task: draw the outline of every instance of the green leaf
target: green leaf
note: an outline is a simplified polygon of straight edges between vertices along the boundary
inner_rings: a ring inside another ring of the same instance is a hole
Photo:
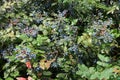
[[[100,75],[100,73],[98,72],[96,72],[92,74],[90,78],[91,79],[97,79]]]
[[[17,65],[15,65],[11,67],[10,70],[13,71],[16,69]]]
[[[78,19],[74,19],[71,24],[71,25],[75,25],[77,23]]]
[[[101,80],[104,79],[108,80],[113,74],[113,68],[107,68],[101,72],[99,77]]]
[[[3,80],[1,77],[0,80]]]
[[[63,4],[64,3],[68,2],[68,0],[63,0]]]
[[[4,80],[15,80],[11,77],[9,77]]]
[[[98,61],[97,64],[104,67],[108,67],[111,66],[107,63]]]
[[[81,64],[83,65],[78,64],[78,68],[83,71],[88,71],[88,69],[85,65]]]
[[[58,75],[57,73],[57,78],[64,78],[66,74],[64,73],[59,73]]]
[[[119,10],[119,6],[115,5],[112,7],[111,8],[107,13],[108,14],[112,13],[112,14],[116,11],[114,10]]]
[[[14,70],[16,71],[10,73],[10,76],[15,77],[19,75],[19,71],[18,70]]]
[[[89,69],[84,65],[82,65],[78,64],[78,69],[79,69],[76,73],[77,75],[81,75],[82,77],[86,77],[90,76],[89,71],[88,73]]]
[[[36,45],[37,43],[37,41],[35,40],[31,42],[33,43],[31,44]]]
[[[85,46],[92,46],[92,39],[90,35],[86,33],[83,33],[83,35],[79,37],[78,36],[78,40],[77,43],[80,44],[81,43]]]
[[[17,37],[23,40],[27,40],[28,38],[28,36],[24,34],[22,34],[19,36]]]
[[[93,74],[95,72],[95,68],[94,67],[90,67],[89,70],[89,74]]]
[[[5,80],[9,75],[10,73],[10,69],[6,69],[8,70],[4,72],[4,76]]]
[[[102,61],[107,62],[109,62],[110,58],[109,60],[109,57],[105,57],[104,55],[98,54],[98,58]]]
[[[43,75],[48,76],[50,76],[52,73],[49,71],[45,71],[44,70]]]
[[[8,68],[10,65],[10,63],[6,63],[3,68],[4,69]]]
[[[15,56],[14,55],[12,56],[6,56],[4,57],[10,60],[10,61],[14,61],[15,60]]]
[[[39,50],[35,50],[36,53],[45,53],[45,51]]]
[[[48,31],[47,30],[43,30],[43,34],[46,35],[48,35]]]

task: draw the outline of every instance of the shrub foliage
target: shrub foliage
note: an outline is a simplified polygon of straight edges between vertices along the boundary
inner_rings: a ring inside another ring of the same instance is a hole
[[[120,0],[1,0],[0,3],[0,66],[0,80],[15,80],[13,79],[22,80],[22,79],[29,80],[62,80],[60,79],[69,80],[119,80],[120,78],[120,49]]]

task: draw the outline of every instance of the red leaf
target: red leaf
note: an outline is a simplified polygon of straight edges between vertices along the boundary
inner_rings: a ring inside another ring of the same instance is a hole
[[[18,77],[15,79],[20,80],[27,80],[27,78],[22,77]]]
[[[27,68],[30,69],[32,68],[31,63],[32,62],[28,61],[25,63]]]

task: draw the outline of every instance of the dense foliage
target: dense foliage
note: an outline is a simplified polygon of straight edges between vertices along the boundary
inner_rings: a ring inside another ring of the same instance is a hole
[[[60,79],[67,80],[120,80],[120,0],[1,0],[0,3],[0,80],[31,80],[62,80]]]

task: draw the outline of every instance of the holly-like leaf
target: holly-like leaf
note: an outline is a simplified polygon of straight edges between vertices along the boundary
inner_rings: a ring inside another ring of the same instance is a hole
[[[109,57],[105,57],[104,55],[98,54],[99,59],[104,62],[109,62],[110,58],[109,60]]]
[[[40,66],[43,70],[51,68],[50,67],[51,63],[55,61],[55,59],[49,60],[44,59],[40,60]]]

